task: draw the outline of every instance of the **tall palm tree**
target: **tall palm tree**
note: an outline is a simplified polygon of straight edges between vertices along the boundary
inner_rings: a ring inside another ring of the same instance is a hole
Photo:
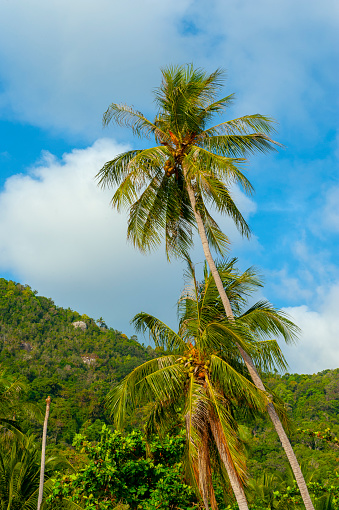
[[[265,339],[273,331],[281,331],[286,335],[293,334],[294,326],[282,313],[277,311],[268,303],[260,302],[244,312],[243,307],[246,295],[259,282],[253,270],[249,270],[242,274],[235,270],[235,259],[221,264],[219,270],[237,316],[233,323],[223,317],[218,307],[220,299],[213,279],[206,269],[203,283],[197,282],[193,265],[188,258],[188,277],[191,284],[179,301],[180,326],[177,334],[161,321],[146,313],[140,313],[132,320],[137,330],[149,331],[156,345],[167,353],[136,368],[120,385],[113,389],[108,398],[117,426],[121,426],[126,413],[143,404],[152,403],[146,428],[147,432],[162,432],[184,414],[188,440],[187,459],[191,479],[199,490],[206,509],[211,503],[212,509],[217,508],[212,483],[212,469],[216,469],[223,478],[223,465],[226,470],[240,509],[248,509],[242,482],[245,478],[245,467],[233,414],[242,411],[265,410],[269,396],[257,389],[246,377],[246,370],[234,344],[235,338],[266,367],[286,367],[285,362],[277,342]],[[251,333],[251,317],[255,312],[260,320],[262,341],[255,340]]]
[[[143,114],[126,105],[111,104],[104,115],[104,126],[112,121],[130,128],[136,136],[154,137],[158,145],[149,149],[128,151],[107,162],[97,175],[101,186],[119,186],[112,197],[112,205],[118,209],[130,207],[127,237],[142,251],[153,249],[165,238],[167,257],[188,251],[192,244],[192,227],[197,227],[202,243],[205,256],[221,297],[225,312],[230,320],[234,320],[233,311],[224,289],[210,250],[210,246],[223,255],[228,245],[228,238],[220,229],[207,207],[210,202],[219,213],[230,215],[242,234],[248,236],[250,232],[248,225],[235,204],[230,191],[230,186],[235,183],[241,186],[249,194],[253,188],[240,169],[245,157],[251,153],[271,151],[277,143],[268,136],[273,130],[273,120],[258,113],[223,122],[212,127],[209,124],[213,116],[224,112],[233,100],[232,95],[217,100],[217,95],[222,84],[222,73],[219,69],[210,75],[191,66],[164,68],[162,84],[154,93],[159,112],[152,123]],[[314,510],[302,473],[290,443],[272,403],[268,403],[267,409],[292,468],[307,510]],[[250,355],[238,343],[237,347],[242,356],[254,383],[262,391],[266,390]]]

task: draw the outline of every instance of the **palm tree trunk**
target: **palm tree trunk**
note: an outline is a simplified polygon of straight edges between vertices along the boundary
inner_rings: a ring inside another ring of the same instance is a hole
[[[220,429],[220,428],[214,420],[210,420],[210,425],[213,436],[221,459],[226,469],[232,489],[240,510],[248,510],[248,506],[244,490],[235,469],[230,457],[226,444],[226,442]]]
[[[202,443],[199,449],[198,458],[198,468],[199,478],[198,482],[205,509],[209,510],[209,502],[210,502],[212,510],[218,510],[218,506],[216,501],[212,478],[212,473],[209,454],[208,447],[208,442],[207,427],[208,425],[205,421],[205,429],[204,433],[202,437]]]
[[[296,480],[304,503],[307,510],[315,510],[312,502],[302,473],[300,467],[289,440],[284,430],[273,404],[270,402],[266,408],[284,449],[290,464]],[[230,320],[234,320],[233,312],[219,274],[214,262],[210,249],[203,222],[200,213],[196,209],[196,203],[194,191],[191,186],[190,182],[186,179],[187,189],[193,211],[197,224],[206,260],[208,264],[213,277],[225,310],[227,316]],[[236,344],[256,387],[263,391],[266,391],[263,383],[250,356],[243,350],[239,344]],[[185,177],[186,173],[184,169]]]
[[[41,510],[40,509],[42,503],[43,493],[44,480],[45,460],[46,441],[47,433],[47,426],[49,414],[51,399],[49,395],[46,400],[46,410],[44,423],[43,430],[42,447],[41,460],[40,477],[39,490],[37,510]]]

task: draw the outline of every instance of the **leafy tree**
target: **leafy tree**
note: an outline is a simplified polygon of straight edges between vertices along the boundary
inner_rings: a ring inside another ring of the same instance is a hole
[[[244,157],[255,152],[271,151],[276,143],[268,136],[273,129],[272,120],[259,114],[245,116],[209,127],[209,123],[214,115],[224,112],[232,100],[232,95],[216,100],[222,82],[220,69],[209,75],[192,66],[164,68],[162,83],[155,93],[158,112],[152,123],[144,115],[128,106],[112,103],[104,115],[104,124],[114,121],[131,128],[134,134],[147,137],[154,136],[158,146],[142,150],[133,150],[119,155],[104,165],[97,175],[102,186],[118,186],[111,203],[119,210],[125,206],[130,207],[127,235],[140,250],[146,251],[160,245],[164,233],[167,255],[184,253],[192,246],[192,225],[197,227],[202,243],[205,256],[216,283],[226,314],[230,321],[234,320],[232,309],[211,254],[210,245],[223,255],[229,242],[208,210],[207,204],[212,203],[217,211],[231,216],[241,233],[249,236],[249,228],[233,200],[229,188],[232,183],[239,184],[247,193],[252,190],[251,184],[239,169]],[[313,508],[302,473],[290,443],[272,403],[268,403],[267,410],[282,443],[301,491],[307,510]],[[237,343],[237,347],[255,384],[262,391],[266,390],[250,355]]]
[[[49,498],[50,508],[82,508],[86,510],[93,510],[99,508],[103,510],[112,510],[118,508],[119,502],[126,504],[132,510],[169,510],[179,509],[192,510],[198,506],[193,490],[183,482],[181,474],[182,470],[181,459],[185,445],[184,436],[167,437],[160,441],[156,439],[147,444],[140,432],[134,431],[124,437],[121,433],[111,430],[104,425],[100,434],[100,442],[89,442],[84,436],[76,435],[74,442],[76,449],[85,452],[88,458],[87,466],[74,474],[60,476],[55,480],[51,497]]]

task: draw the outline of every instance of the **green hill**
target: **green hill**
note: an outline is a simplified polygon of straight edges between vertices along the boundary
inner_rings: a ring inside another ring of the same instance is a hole
[[[153,349],[139,344],[136,337],[129,338],[120,332],[106,327],[102,321],[95,321],[70,309],[58,308],[51,299],[40,296],[28,286],[0,278],[0,368],[11,374],[21,375],[28,383],[27,400],[44,406],[46,395],[52,396],[51,415],[49,425],[49,444],[71,444],[75,433],[81,430],[87,434],[90,439],[94,439],[103,422],[109,421],[103,402],[105,396],[114,383],[120,380],[136,366],[153,357],[156,353]],[[289,374],[266,374],[266,385],[286,402],[292,423],[290,436],[299,460],[317,473],[320,478],[339,471],[339,448],[335,444],[302,432],[298,432],[297,428],[324,431],[328,428],[339,438],[339,369],[325,371],[311,375]],[[250,470],[253,476],[259,476],[263,469],[286,474],[287,464],[278,439],[269,422],[265,418],[243,424],[248,445]],[[40,434],[42,428],[29,422],[23,425]],[[131,426],[140,424],[140,415],[131,420]],[[84,323],[84,330],[73,324],[80,321]]]
[[[0,278],[0,367],[9,373],[23,376],[29,383],[28,400],[44,403],[44,399],[50,394],[53,402],[51,416],[51,436],[56,441],[71,443],[73,436],[87,420],[105,419],[105,413],[101,403],[111,386],[122,378],[138,365],[151,358],[155,354],[151,348],[140,345],[135,337],[129,338],[120,332],[105,326],[102,321],[100,328],[93,319],[69,309],[57,307],[51,299],[40,296],[27,285],[23,285]],[[84,330],[73,324],[79,322],[83,323]]]

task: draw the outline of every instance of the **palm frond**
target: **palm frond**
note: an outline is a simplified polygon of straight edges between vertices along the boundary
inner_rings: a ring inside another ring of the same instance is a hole
[[[179,423],[182,425],[181,415],[180,402],[174,401],[171,399],[166,401],[159,401],[151,402],[146,406],[147,415],[148,417],[144,428],[146,436],[149,439],[152,435],[156,434],[162,437]]]
[[[156,346],[168,351],[179,353],[183,353],[186,348],[186,344],[183,339],[163,322],[151,315],[144,312],[135,315],[131,321],[137,332],[145,333],[148,330],[150,337],[154,342]]]
[[[251,353],[252,358],[256,367],[262,372],[268,372],[277,369],[281,371],[286,371],[288,368],[288,364],[283,354],[277,341],[275,340],[265,340],[263,341],[257,341]]]
[[[233,466],[236,473],[240,480],[244,480],[246,473],[246,467],[244,454],[238,441],[236,433],[236,425],[228,409],[227,403],[224,398],[215,388],[207,374],[206,381],[209,399],[213,407],[213,412],[209,416],[209,424],[221,459],[227,471]]]
[[[210,379],[214,386],[219,388],[219,390],[231,400],[235,402],[241,402],[242,404],[260,411],[263,412],[266,408],[268,402],[266,394],[262,392],[250,381],[236,370],[228,363],[220,357],[213,354],[210,358]]]
[[[199,208],[199,212],[203,222],[206,234],[209,244],[215,251],[221,255],[225,255],[229,247],[230,242],[228,238],[222,231],[217,223],[213,218],[207,209],[201,201]]]
[[[281,145],[262,133],[251,133],[253,134],[227,135],[217,135],[204,138],[200,141],[201,147],[220,156],[237,158],[241,157],[245,157],[251,154],[262,153],[264,154],[276,150],[275,145]]]
[[[163,234],[165,234],[168,259],[172,255],[176,256],[190,249],[192,245],[192,224],[194,224],[194,217],[192,209],[188,199],[186,190],[177,187],[173,179],[170,179],[159,170],[158,174],[153,177],[148,186],[139,198],[134,203],[130,210],[130,214],[128,222],[128,238],[132,240],[133,244],[143,252],[150,251],[155,248],[161,243]]]
[[[127,413],[132,411],[141,405],[143,405],[155,398],[154,393],[149,385],[145,382],[147,377],[152,374],[165,368],[172,367],[176,361],[177,356],[170,355],[157,358],[146,362],[135,369],[119,384],[114,387],[109,393],[106,399],[107,406],[114,418],[117,427],[122,428],[126,418]]]
[[[276,121],[269,117],[259,114],[253,114],[251,115],[246,115],[238,118],[223,122],[207,129],[205,131],[201,132],[199,138],[202,138],[208,136],[228,135],[241,134],[249,134],[253,132],[261,132],[267,135],[276,131],[275,128]]]
[[[286,343],[289,344],[293,343],[297,340],[300,329],[289,319],[287,314],[284,311],[276,309],[272,304],[265,300],[263,300],[256,303],[252,306],[238,318],[238,321],[248,326],[251,331],[261,338],[271,337],[273,335],[282,336]]]
[[[98,185],[102,188],[114,187],[119,184],[125,178],[129,171],[129,167],[128,166],[130,162],[138,153],[142,152],[142,150],[133,150],[120,154],[112,160],[105,163],[105,164],[97,174],[95,177],[98,181]]]
[[[112,121],[121,126],[124,126],[132,129],[133,134],[140,137],[144,136],[148,138],[152,135],[159,135],[159,128],[151,122],[140,112],[125,104],[118,104],[112,103],[103,115],[103,124],[105,128]]]
[[[188,178],[192,180],[207,175],[223,180],[225,186],[235,183],[240,185],[248,195],[253,192],[253,188],[250,182],[240,170],[237,166],[244,162],[244,158],[227,157],[216,154],[196,145],[192,145],[189,151],[185,157],[185,161],[189,168]]]

